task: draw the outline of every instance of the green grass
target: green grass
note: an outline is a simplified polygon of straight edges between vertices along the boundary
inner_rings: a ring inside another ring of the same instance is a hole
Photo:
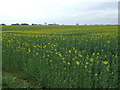
[[[3,57],[3,71],[5,72],[17,70],[18,72],[22,72],[25,78],[30,81],[35,81],[39,87],[39,85],[50,88],[114,88],[119,87],[118,84],[118,55],[117,57],[118,49],[117,51],[118,45],[118,36],[117,34],[118,30],[118,26],[96,25],[87,25],[89,26],[80,25],[76,26],[72,25],[49,26],[39,25],[37,26],[4,26],[3,29],[2,35],[3,51],[2,49]],[[19,87],[15,83],[14,87]]]
[[[16,72],[18,71],[14,72],[16,71],[12,72],[14,71],[10,72],[3,72],[2,75],[2,80],[3,80],[2,84],[2,88],[42,88],[40,89],[44,88],[40,85],[36,84],[35,80],[34,82],[33,80],[32,82],[27,80],[24,78],[24,74],[20,72]]]

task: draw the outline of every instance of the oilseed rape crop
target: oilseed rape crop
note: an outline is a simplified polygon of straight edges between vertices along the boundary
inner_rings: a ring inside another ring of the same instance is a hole
[[[37,25],[35,26],[3,26],[2,29],[2,53],[3,71],[16,71],[23,72],[26,79],[30,80],[31,81],[35,81],[38,85],[41,84],[46,87],[51,88],[114,88],[118,87],[118,55],[117,57],[118,51],[118,26],[112,25],[77,25],[79,26],[71,25]]]

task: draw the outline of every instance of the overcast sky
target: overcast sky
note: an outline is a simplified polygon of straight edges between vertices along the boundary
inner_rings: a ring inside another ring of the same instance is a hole
[[[35,23],[40,24],[44,24],[44,22],[50,23],[67,24],[77,24],[75,23],[84,24],[117,24],[118,22],[118,1],[120,0],[99,0],[99,3],[98,0],[0,0],[0,23],[4,23],[8,24],[15,23],[28,23],[30,24]]]

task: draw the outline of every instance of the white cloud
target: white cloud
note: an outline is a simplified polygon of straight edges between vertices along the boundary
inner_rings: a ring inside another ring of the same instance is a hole
[[[100,18],[111,17],[112,20],[113,16],[114,18],[113,13],[114,11],[116,14],[114,14],[116,16],[117,14],[116,12],[116,11],[109,10],[102,8],[100,9],[102,10],[97,10],[100,8],[96,6],[99,6],[100,4],[100,2],[118,2],[118,0],[83,0],[0,0],[1,5],[0,6],[0,23],[5,22],[5,23],[26,22],[30,23],[35,22],[39,23],[43,22],[51,22],[49,23],[56,22],[60,22],[64,23],[65,22],[67,24],[71,24],[77,22],[81,22],[82,20],[95,18],[99,17]],[[103,7],[104,6],[102,6],[99,7]],[[98,14],[101,13],[103,14]],[[109,5],[108,7],[110,7]],[[107,13],[104,13],[105,12]]]

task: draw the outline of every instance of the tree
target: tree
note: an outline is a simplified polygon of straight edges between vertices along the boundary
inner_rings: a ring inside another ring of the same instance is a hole
[[[30,24],[24,23],[20,24],[23,25],[28,25]]]
[[[3,23],[0,25],[4,26],[7,25]]]
[[[17,23],[15,24],[10,24],[13,25],[21,25]]]
[[[38,25],[36,24],[31,24],[34,25]]]
[[[79,25],[79,23],[76,23],[76,25]]]
[[[47,22],[43,23],[46,25],[47,25]]]

